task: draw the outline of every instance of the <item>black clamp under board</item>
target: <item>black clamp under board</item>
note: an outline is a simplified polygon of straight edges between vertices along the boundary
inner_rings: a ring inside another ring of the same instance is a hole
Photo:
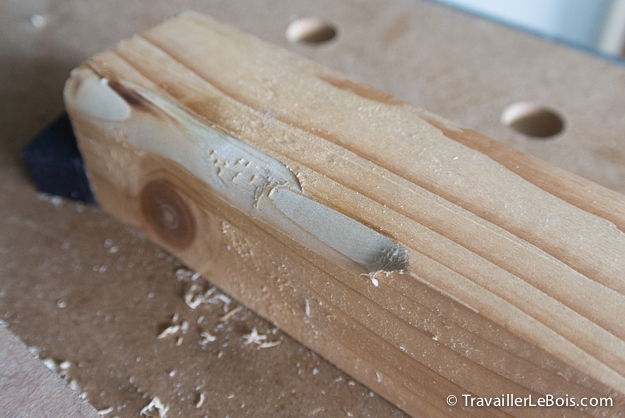
[[[95,199],[89,184],[83,162],[77,144],[68,115],[65,113],[51,123],[32,140],[23,150],[23,157],[27,168],[37,188],[42,192],[74,200],[78,200],[88,203],[95,203]]]

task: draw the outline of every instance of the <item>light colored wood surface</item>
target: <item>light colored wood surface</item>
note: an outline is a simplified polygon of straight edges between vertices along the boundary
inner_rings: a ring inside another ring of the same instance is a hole
[[[625,283],[619,273],[625,270],[624,197],[581,178],[551,167],[395,98],[195,13],[188,13],[122,43],[73,72],[64,95],[97,199],[102,207],[168,249],[203,274],[213,273],[216,285],[414,416],[474,415],[476,410],[442,404],[443,393],[497,398],[503,393],[584,397],[584,391],[613,398],[613,408],[579,408],[594,417],[625,414],[625,330],[619,318],[625,317]],[[436,310],[414,297],[425,284],[438,292]],[[500,408],[514,417],[535,414],[531,408]],[[541,414],[559,416],[567,410],[553,408]]]
[[[95,407],[122,406],[119,417],[135,417],[154,394],[170,404],[169,416],[371,416],[399,417],[404,416],[365,388],[302,347],[245,309],[221,324],[222,306],[207,304],[190,311],[182,297],[188,282],[175,280],[178,263],[98,209],[50,199],[39,199],[21,165],[20,148],[63,110],[61,90],[70,70],[87,58],[186,9],[205,12],[246,31],[308,57],[338,71],[586,177],[622,193],[625,70],[622,66],[427,2],[407,0],[369,1],[209,1],[143,2],[132,0],[30,0],[0,3],[0,148],[0,214],[0,313],[11,331],[46,356],[82,364],[71,372]],[[500,124],[499,117],[507,105],[523,100],[534,100],[557,109],[565,117],[566,129],[559,137],[544,141],[527,139]],[[283,36],[292,16],[316,16],[333,22],[338,29],[337,39],[318,46],[290,45]],[[200,336],[192,326],[180,347],[171,339],[155,339],[176,311],[192,325],[204,315],[204,329],[224,325],[216,332],[219,349],[203,349],[196,343]],[[268,350],[243,344],[252,327],[283,343]],[[210,396],[201,408],[194,407],[198,386]],[[36,27],[30,22],[33,15],[43,16],[43,26]],[[427,302],[428,288],[421,289]]]
[[[14,418],[47,417],[90,418],[98,417],[97,411],[84,400],[79,399],[77,394],[73,393],[70,389],[41,362],[37,360],[34,353],[29,352],[28,348],[13,335],[2,325],[0,325],[0,365],[2,365],[2,371],[0,375],[0,409],[2,416]]]

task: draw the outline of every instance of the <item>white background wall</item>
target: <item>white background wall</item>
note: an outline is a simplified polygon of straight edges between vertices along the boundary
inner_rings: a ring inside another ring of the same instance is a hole
[[[574,43],[587,48],[598,49],[604,52],[618,55],[623,53],[623,44],[625,36],[625,0],[435,0],[441,3],[456,7],[529,30],[544,36],[556,38]]]

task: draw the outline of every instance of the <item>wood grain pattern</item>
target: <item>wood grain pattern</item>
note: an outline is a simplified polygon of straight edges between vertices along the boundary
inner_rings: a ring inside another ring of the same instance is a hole
[[[504,392],[524,396],[613,397],[611,408],[542,408],[540,415],[625,416],[625,290],[624,197],[558,169],[367,86],[357,84],[332,71],[197,14],[186,13],[95,57],[75,72],[66,87],[66,101],[99,203],[108,211],[148,235],[247,305],[414,416],[458,416],[460,409],[467,416],[536,416],[537,408],[476,408],[445,405],[447,394],[501,397]],[[247,172],[236,159],[221,158],[196,132],[215,132],[240,141],[267,161],[271,179],[276,167],[286,167],[297,179],[256,186],[254,207],[244,207],[220,192]],[[356,261],[358,248],[381,235],[406,251],[407,265],[378,271]],[[292,193],[309,207],[321,204],[333,210],[325,218],[304,228],[297,214],[284,209],[283,194]],[[344,217],[367,227],[366,241],[342,251],[334,236],[351,233],[353,228],[341,228]],[[324,221],[338,225],[334,235],[323,239]],[[222,178],[224,185],[202,181],[201,174]],[[107,106],[90,106],[94,97],[107,97]]]

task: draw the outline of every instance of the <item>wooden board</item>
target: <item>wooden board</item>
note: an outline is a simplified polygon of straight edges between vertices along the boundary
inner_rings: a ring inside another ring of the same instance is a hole
[[[96,410],[83,399],[79,399],[62,381],[50,373],[48,369],[42,362],[38,361],[33,353],[0,323],[0,363],[3,367],[0,377],[0,388],[2,392],[0,399],[0,407],[4,416],[13,417],[60,416],[70,418],[95,418],[99,416]]]
[[[503,392],[522,397],[551,394],[564,397],[611,396],[613,408],[582,408],[584,413],[599,416],[625,412],[625,347],[622,324],[625,286],[618,273],[624,269],[623,196],[522,154],[472,131],[463,130],[441,118],[191,12],[121,44],[75,71],[66,88],[66,100],[99,202],[107,210],[165,247],[201,273],[210,272],[217,285],[411,414],[444,416],[462,411],[468,416],[484,416],[485,410],[444,404],[449,394],[500,397]],[[493,415],[532,416],[536,409],[507,407],[486,411]],[[563,410],[550,407],[544,414],[562,415]]]

